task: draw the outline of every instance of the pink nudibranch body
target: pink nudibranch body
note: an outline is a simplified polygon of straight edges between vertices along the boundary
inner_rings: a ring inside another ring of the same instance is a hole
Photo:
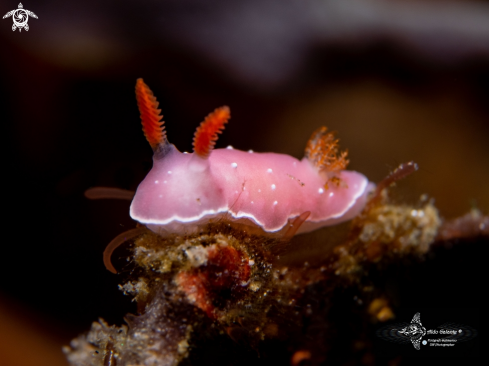
[[[327,190],[324,185],[329,178],[324,174],[319,174],[307,158],[299,160],[285,154],[247,152],[231,149],[217,149],[212,151],[207,161],[195,154],[183,154],[173,147],[162,159],[154,159],[153,168],[139,186],[131,206],[130,213],[132,218],[144,224],[154,231],[172,232],[193,231],[211,221],[222,217],[227,221],[237,221],[247,218],[248,224],[258,226],[266,232],[272,233],[282,230],[289,221],[307,211],[312,212],[297,233],[310,231],[323,226],[330,225],[348,220],[359,214],[365,204],[369,183],[364,175],[350,171],[340,171],[337,176],[346,184],[337,186],[331,184]]]
[[[325,128],[311,138],[305,158],[300,160],[284,154],[247,152],[233,149],[212,149],[217,136],[229,117],[229,109],[225,107],[218,109],[201,124],[194,138],[194,153],[182,153],[167,141],[162,122],[144,120],[150,117],[158,116],[157,103],[146,85],[139,78],[136,90],[145,134],[154,149],[153,167],[139,186],[130,208],[131,217],[159,234],[194,234],[211,222],[223,221],[233,224],[241,224],[251,229],[257,229],[265,235],[279,235],[286,231],[290,223],[304,213],[310,212],[296,233],[302,233],[349,220],[358,215],[364,207],[369,193],[374,187],[363,174],[337,169],[346,165],[346,153],[337,158],[336,140],[332,140],[332,134],[325,134]],[[155,126],[160,127],[157,138],[152,140],[151,134]],[[147,112],[154,107],[155,113]],[[336,165],[335,169],[327,168]]]

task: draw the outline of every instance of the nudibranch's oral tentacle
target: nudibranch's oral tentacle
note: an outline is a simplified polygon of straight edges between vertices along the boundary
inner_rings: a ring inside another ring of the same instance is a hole
[[[164,124],[162,120],[161,110],[157,108],[159,104],[149,87],[144,83],[143,79],[139,78],[136,84],[136,97],[138,106],[140,113],[144,134],[153,149],[156,150],[159,145],[167,144],[167,139]]]
[[[230,110],[228,106],[224,106],[214,110],[213,112],[209,114],[197,129],[194,137],[193,144],[194,152],[201,157],[207,158],[213,149],[218,138],[217,134],[221,133],[224,128],[224,124],[227,123],[230,117]]]
[[[115,249],[127,241],[141,234],[147,230],[145,227],[138,227],[140,228],[135,228],[122,233],[117,236],[109,243],[104,251],[103,256],[103,261],[106,269],[115,274],[117,274],[117,271],[114,267],[111,262],[111,256]]]
[[[336,172],[345,169],[349,162],[347,158],[347,150],[339,153],[338,144],[339,140],[334,138],[334,133],[328,132],[326,127],[320,127],[312,134],[306,146],[305,155],[312,164],[319,170],[323,170],[329,172]]]
[[[85,197],[89,199],[95,200],[100,199],[116,199],[127,200],[131,201],[134,198],[135,192],[133,191],[117,188],[109,187],[95,187],[87,189],[84,193]]]

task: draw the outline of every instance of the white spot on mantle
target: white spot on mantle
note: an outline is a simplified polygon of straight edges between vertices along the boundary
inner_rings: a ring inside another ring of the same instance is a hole
[[[234,149],[233,146],[229,145],[225,148],[227,149],[232,150]]]
[[[323,188],[319,188],[318,191],[319,194],[323,194],[324,193],[324,189]]]
[[[272,173],[273,172],[271,168],[267,169],[268,174],[269,173]]]
[[[278,201],[274,201],[273,205],[277,205],[278,203]]]
[[[272,190],[275,190],[276,189],[276,185],[274,184],[272,184],[271,187]]]
[[[171,174],[172,174],[172,171],[170,170],[166,173]]]
[[[237,168],[238,164],[237,166],[237,163],[233,162],[231,165],[232,168]]]

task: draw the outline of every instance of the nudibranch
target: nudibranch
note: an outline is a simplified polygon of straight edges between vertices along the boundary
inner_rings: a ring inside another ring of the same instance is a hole
[[[375,188],[363,174],[344,170],[348,162],[345,152],[339,152],[337,139],[323,127],[314,132],[308,143],[302,161],[284,154],[243,151],[231,148],[214,149],[217,137],[231,116],[228,106],[221,107],[210,113],[196,130],[193,141],[193,153],[182,153],[168,141],[159,105],[152,92],[142,79],[138,79],[136,85],[136,95],[144,133],[154,152],[152,168],[138,187],[130,208],[131,217],[151,230],[161,235],[175,234],[186,235],[197,233],[210,223],[222,221],[249,230],[257,230],[266,236],[280,236],[292,230],[294,234],[303,233],[349,220],[358,215],[365,206],[368,194]]]

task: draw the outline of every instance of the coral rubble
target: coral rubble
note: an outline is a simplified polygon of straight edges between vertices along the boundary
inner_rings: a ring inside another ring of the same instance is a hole
[[[126,316],[127,326],[109,326],[102,320],[94,323],[87,335],[79,336],[64,350],[72,366],[168,365],[213,363],[221,365],[232,364],[267,363],[271,358],[277,363],[296,365],[330,363],[347,364],[349,359],[357,359],[363,364],[373,364],[375,356],[366,330],[374,324],[392,319],[396,313],[396,298],[383,285],[386,276],[391,276],[394,268],[414,268],[432,252],[433,244],[466,237],[488,239],[488,218],[477,213],[452,221],[442,222],[432,202],[423,197],[417,205],[392,204],[385,192],[380,192],[343,233],[341,243],[313,264],[305,263],[299,266],[287,265],[276,256],[287,249],[281,240],[250,234],[222,222],[210,224],[200,235],[162,237],[148,230],[139,236],[132,246],[130,277],[119,288],[137,302],[139,314]],[[348,356],[338,354],[340,349],[348,349]],[[354,335],[345,335],[349,328]]]

